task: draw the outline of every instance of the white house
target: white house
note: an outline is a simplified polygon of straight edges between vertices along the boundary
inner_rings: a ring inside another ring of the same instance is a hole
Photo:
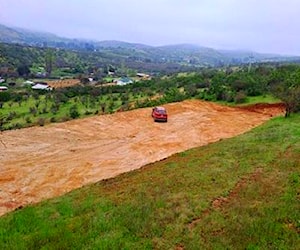
[[[150,75],[143,73],[137,73],[136,75],[141,78],[150,78]]]
[[[49,85],[39,83],[35,84],[33,87],[32,85],[32,89],[37,90],[52,90],[52,89]]]
[[[116,81],[116,84],[119,85],[125,85],[133,83],[133,82],[130,78],[126,77],[124,77]]]
[[[23,85],[31,85],[31,86],[35,84],[35,83],[29,80],[28,80],[24,82],[23,81]]]
[[[0,92],[7,91],[9,89],[5,86],[0,86]]]

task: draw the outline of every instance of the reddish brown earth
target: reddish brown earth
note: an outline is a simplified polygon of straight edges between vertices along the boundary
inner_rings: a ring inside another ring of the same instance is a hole
[[[47,81],[47,84],[52,87],[55,88],[61,88],[68,87],[80,84],[80,80],[78,79],[63,79],[61,80],[55,80]]]
[[[18,130],[1,132],[0,155],[0,215],[4,214],[26,204],[38,202],[45,199],[61,195],[83,185],[112,177],[124,172],[139,168],[148,163],[158,161],[175,153],[241,134],[263,123],[275,115],[283,115],[283,106],[275,105],[251,108],[235,108],[222,106],[212,103],[193,100],[165,105],[169,114],[169,119],[167,123],[154,123],[151,117],[151,108],[140,109],[136,110],[75,120],[63,123],[52,124],[44,127],[34,127]]]

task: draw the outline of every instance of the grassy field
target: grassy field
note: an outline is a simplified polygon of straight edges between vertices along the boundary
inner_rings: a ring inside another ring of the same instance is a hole
[[[260,96],[248,97],[247,96],[245,105],[259,103],[277,103],[281,102],[281,100],[274,97],[270,95],[263,95],[265,96]]]
[[[275,118],[264,125],[236,138],[223,140],[216,143],[177,154],[167,159],[146,166],[139,170],[120,175],[120,176],[78,189],[64,196],[53,199],[15,211],[0,218],[0,249],[7,249],[300,249],[300,125],[300,115],[294,115],[289,119]]]
[[[262,95],[258,96],[250,96],[246,97],[245,102],[243,103],[238,104],[234,102],[218,101],[216,102],[223,105],[234,106],[243,106],[255,104],[260,103],[267,103],[271,104],[274,103],[278,103],[282,102],[280,99],[276,98],[271,95]]]

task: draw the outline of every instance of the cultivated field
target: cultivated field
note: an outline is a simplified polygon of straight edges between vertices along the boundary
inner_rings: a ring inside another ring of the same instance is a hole
[[[57,88],[61,88],[68,87],[80,84],[80,80],[76,79],[63,79],[61,80],[55,80],[47,81],[47,83],[50,87]]]
[[[275,115],[283,114],[282,106],[273,105],[269,106],[255,106],[255,108],[235,108],[222,106],[212,103],[194,100],[175,103],[165,105],[169,114],[169,123],[153,123],[151,116],[151,108],[142,109],[70,121],[65,123],[52,124],[44,127],[34,127],[18,130],[1,132],[0,155],[1,159],[0,166],[1,173],[0,182],[1,187],[0,194],[0,216],[24,205],[60,195],[86,184],[113,177],[121,173],[139,168],[148,163],[160,160],[178,152],[241,134],[263,123]]]

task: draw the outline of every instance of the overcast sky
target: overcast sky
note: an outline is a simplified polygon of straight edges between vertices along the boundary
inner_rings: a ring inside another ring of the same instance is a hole
[[[98,40],[117,40],[154,45],[163,45],[183,43],[190,43],[220,49],[242,49],[273,53],[300,55],[300,0],[0,0],[0,23],[5,25],[50,32],[62,36],[72,38],[84,38]]]

